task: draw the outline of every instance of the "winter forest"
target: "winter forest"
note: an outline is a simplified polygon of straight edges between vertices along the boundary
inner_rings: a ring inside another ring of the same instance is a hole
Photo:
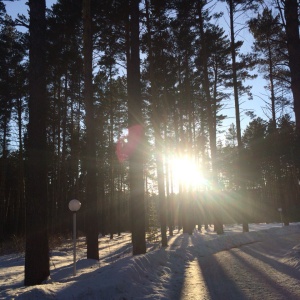
[[[196,225],[214,224],[216,233],[223,234],[223,224],[240,223],[246,233],[250,222],[285,222],[300,221],[300,73],[299,0],[293,0],[188,0],[102,0],[59,0],[47,8],[44,0],[28,0],[28,14],[12,18],[6,11],[7,0],[0,0],[0,227],[0,247],[13,236],[26,237],[25,250],[25,285],[40,284],[49,274],[49,238],[58,235],[69,235],[72,230],[72,214],[67,206],[72,198],[82,202],[77,217],[79,233],[86,237],[87,258],[99,259],[98,234],[114,236],[128,231],[132,233],[133,255],[146,253],[145,241],[155,231],[161,231],[161,247],[167,246],[167,235],[172,235],[176,227],[190,234]],[[247,103],[255,100],[258,104],[257,109],[247,109]],[[245,34],[252,43],[246,50],[243,46]],[[258,92],[256,85],[258,78],[260,83]]]

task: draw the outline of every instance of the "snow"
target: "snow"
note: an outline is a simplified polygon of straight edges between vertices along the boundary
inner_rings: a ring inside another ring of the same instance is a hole
[[[145,255],[131,256],[131,238],[129,233],[124,233],[119,236],[115,236],[112,241],[108,236],[99,237],[99,247],[100,261],[86,259],[85,237],[80,237],[77,242],[77,274],[73,276],[73,248],[72,239],[50,251],[51,277],[44,284],[31,287],[23,287],[24,273],[24,253],[0,256],[0,299],[148,299],[171,299],[178,281],[184,282],[184,274],[183,269],[193,265],[195,259],[204,258],[219,252],[264,241],[270,241],[270,247],[277,251],[277,257],[280,261],[283,268],[287,266],[296,270],[300,270],[300,243],[294,246],[290,243],[278,245],[274,248],[274,241],[283,240],[278,238],[300,233],[300,223],[293,223],[289,226],[283,227],[280,223],[262,224],[249,224],[249,233],[242,233],[242,226],[237,224],[224,226],[224,235],[217,235],[210,226],[206,231],[203,226],[201,232],[195,229],[191,236],[175,230],[173,237],[169,237],[168,247],[160,248],[159,237],[153,242],[147,242],[147,251]],[[190,274],[196,274],[196,269],[190,269]],[[266,257],[271,255],[269,250]]]

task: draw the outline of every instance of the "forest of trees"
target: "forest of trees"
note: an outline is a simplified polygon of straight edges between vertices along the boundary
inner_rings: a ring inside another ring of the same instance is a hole
[[[82,204],[78,219],[78,228],[87,238],[87,258],[98,259],[98,234],[119,234],[123,231],[132,231],[133,255],[146,253],[146,232],[160,227],[162,246],[167,246],[167,233],[172,236],[175,226],[190,234],[195,225],[214,224],[217,233],[223,233],[223,223],[242,223],[244,232],[248,231],[248,223],[281,221],[277,208],[281,208],[284,225],[300,219],[300,50],[299,25],[300,2],[296,0],[222,0],[128,0],[59,0],[50,8],[46,8],[45,0],[29,0],[29,15],[20,15],[14,20],[6,12],[5,1],[0,0],[0,248],[4,241],[14,236],[26,236],[25,285],[41,283],[48,275],[48,235],[69,235],[72,220],[68,205],[71,199],[78,199]],[[176,181],[173,160],[188,159],[202,172],[203,180],[195,185]],[[263,114],[253,110],[245,111],[241,108],[243,102],[253,99],[252,84],[258,75],[265,87],[260,91]],[[41,254],[44,258],[41,275],[32,267],[35,256]],[[253,40],[252,47],[245,53],[241,31]],[[226,115],[229,106],[234,111],[235,119],[231,119]],[[248,124],[242,128],[241,122],[247,116]],[[39,239],[39,246],[32,246]]]

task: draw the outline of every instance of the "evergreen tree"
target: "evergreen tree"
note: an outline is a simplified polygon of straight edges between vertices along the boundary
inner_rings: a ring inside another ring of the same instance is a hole
[[[245,170],[246,178],[248,182],[247,186],[251,188],[261,188],[263,185],[263,177],[264,167],[266,163],[266,159],[268,155],[267,152],[268,149],[266,144],[267,124],[261,118],[257,118],[252,120],[246,128],[243,135],[243,143],[245,147],[246,157],[245,163]]]
[[[244,42],[240,41],[236,41],[236,31],[240,29],[236,29],[236,16],[245,13],[247,10],[256,8],[256,3],[252,1],[246,0],[221,0],[227,3],[229,10],[230,37],[231,43],[232,74],[232,81],[231,85],[233,88],[234,94],[235,112],[237,133],[239,164],[240,171],[238,177],[240,181],[238,185],[241,189],[242,193],[244,190],[242,176],[243,172],[241,168],[242,164],[242,147],[243,149],[242,140],[241,128],[240,115],[240,98],[245,92],[249,92],[250,87],[243,86],[242,82],[248,79],[253,78],[247,70],[252,65],[253,68],[253,59],[246,56],[240,55],[241,59],[242,60],[238,61],[238,51]],[[247,209],[248,211],[246,200],[244,206],[245,213],[243,223],[243,232],[248,232],[249,230],[247,219]],[[241,201],[243,201],[244,196],[241,194]]]
[[[289,73],[286,67],[287,65],[287,54],[285,50],[284,39],[284,33],[279,23],[279,15],[273,17],[271,10],[265,8],[262,13],[257,15],[257,17],[250,20],[249,23],[249,28],[255,39],[253,49],[258,55],[259,71],[263,73],[263,78],[269,82],[265,87],[270,93],[270,104],[267,103],[267,108],[271,113],[271,117],[276,128],[276,113],[284,109],[283,105],[288,104],[288,93],[290,86]]]
[[[22,40],[23,36],[14,28],[12,20],[8,15],[4,15],[0,22],[0,70],[1,74],[0,81],[0,162],[1,166],[0,177],[0,231],[1,241],[5,234],[3,230],[6,219],[4,212],[9,210],[9,204],[7,191],[9,191],[9,188],[6,183],[7,163],[11,146],[13,143],[11,135],[14,118],[15,107],[17,106],[17,101],[21,101],[25,94],[24,88],[23,75],[25,66],[23,62],[25,54],[25,51]]]
[[[50,219],[49,226],[52,232],[63,232],[70,227],[70,214],[67,208],[69,200],[74,198],[80,199],[79,156],[83,141],[81,129],[83,123],[83,70],[82,45],[82,28],[81,1],[74,1],[71,6],[69,1],[61,0],[54,4],[51,10],[47,10],[47,85],[50,104],[49,115],[47,125],[48,141],[51,152],[51,169],[48,176],[52,176],[49,185],[49,191],[51,207],[49,207],[49,211]],[[83,169],[81,173],[86,173]]]
[[[151,121],[153,127],[154,135],[155,154],[156,158],[158,191],[160,206],[160,219],[162,243],[163,247],[167,246],[166,225],[167,227],[167,205],[163,158],[163,147],[162,126],[162,122],[166,114],[165,108],[166,104],[164,100],[163,86],[162,85],[164,81],[163,76],[163,66],[166,62],[164,54],[165,49],[161,46],[166,43],[161,44],[159,48],[155,47],[156,43],[163,42],[163,36],[166,36],[166,19],[163,13],[164,13],[163,5],[160,3],[153,3],[146,0],[145,3],[147,32],[147,43],[149,67],[149,79],[151,87],[150,90],[151,112],[152,116]]]

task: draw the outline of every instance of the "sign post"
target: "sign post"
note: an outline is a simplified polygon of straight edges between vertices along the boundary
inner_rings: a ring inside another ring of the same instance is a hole
[[[76,273],[76,212],[80,209],[81,205],[81,203],[76,199],[74,199],[69,202],[69,208],[73,213],[73,274],[75,277]]]

